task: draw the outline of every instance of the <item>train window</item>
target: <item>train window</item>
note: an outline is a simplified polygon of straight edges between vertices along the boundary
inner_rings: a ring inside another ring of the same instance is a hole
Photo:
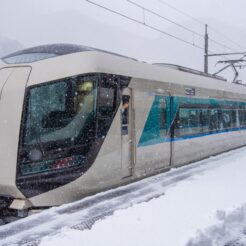
[[[246,124],[246,110],[240,110],[237,114],[237,110],[229,109],[204,109],[184,108],[180,108],[176,116],[174,134],[177,137],[200,134],[201,133],[216,132],[220,130],[228,130],[234,127],[238,127],[240,122],[241,126]]]
[[[27,114],[25,126],[24,145],[33,145],[39,143],[51,142],[65,140],[70,142],[73,142],[83,135],[82,132],[85,127],[93,118],[95,113],[96,91],[96,87],[97,77],[91,76],[80,76],[66,79],[57,82],[35,87],[30,89],[28,95],[28,101]]]
[[[175,136],[179,137],[180,136],[194,135],[195,134],[200,133],[201,129],[199,122],[200,111],[199,109],[185,108],[180,108],[179,110],[178,119],[176,125],[175,132]]]
[[[117,82],[115,79],[115,78],[104,76],[100,82],[99,94],[98,103],[98,112],[101,118],[102,117],[111,117],[113,114],[115,110],[116,105],[117,89]]]
[[[189,117],[188,110],[183,109],[179,109],[179,111],[177,113],[175,123],[174,135],[175,137],[179,137],[182,136],[185,128],[188,127],[188,119]]]
[[[66,184],[79,177],[91,167],[114,119],[114,116],[120,104],[122,90],[128,85],[130,78],[107,74],[85,74],[62,79],[33,86],[28,88],[25,100],[21,133],[22,136],[19,148],[18,159],[18,164],[17,183],[23,193],[29,196],[53,189]],[[124,82],[120,86],[121,78]],[[25,178],[29,182],[22,182]],[[38,179],[36,175],[40,175]]]
[[[209,132],[209,113],[208,109],[201,109],[199,115],[199,121],[200,127],[202,132]]]
[[[222,129],[229,129],[231,128],[231,124],[232,112],[231,110],[222,110],[222,116],[221,114],[222,120],[221,118],[222,122],[221,122],[222,124]]]
[[[98,137],[105,136],[112,122],[112,118],[114,115],[116,111],[117,105],[119,104],[118,99],[119,94],[118,91],[118,81],[119,77],[118,76],[110,75],[103,75],[100,80],[99,85],[99,90],[97,102],[98,106],[97,111],[97,135]]]
[[[187,109],[180,109],[179,114],[179,128],[184,128],[188,127],[189,117],[189,110]]]
[[[219,114],[218,109],[212,109],[210,110],[209,111],[209,128],[210,132],[213,132],[218,130],[219,128],[219,123],[218,116]]]
[[[239,124],[237,123],[239,123],[237,119],[237,110],[231,110],[231,127],[234,128],[239,126]]]
[[[246,110],[239,110],[239,117],[240,127],[245,127],[246,123]]]

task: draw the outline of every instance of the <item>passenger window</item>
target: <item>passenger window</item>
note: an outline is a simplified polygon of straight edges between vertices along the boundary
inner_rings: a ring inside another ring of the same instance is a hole
[[[201,110],[200,111],[199,116],[199,120],[201,131],[202,132],[209,132],[209,114],[208,109],[203,109]]]
[[[245,112],[246,112],[245,110],[239,110],[239,116],[240,126],[243,127],[245,126],[246,120],[246,116]]]
[[[237,114],[237,110],[231,110],[231,119],[232,125],[231,125],[233,128],[238,127]]]
[[[184,128],[188,127],[189,123],[189,110],[187,109],[180,109],[179,116],[180,120],[179,125],[180,127],[178,128]]]
[[[219,124],[218,119],[218,110],[216,109],[211,109],[209,112],[209,128],[210,132],[213,132],[218,130],[219,129],[218,124],[219,126],[218,122]]]
[[[192,135],[200,132],[199,119],[199,111],[198,109],[180,108],[179,111],[179,118],[177,121],[175,132],[175,136],[183,136]]]
[[[222,110],[222,119],[223,129],[227,129],[231,128],[231,110]]]
[[[190,108],[179,108],[175,121],[174,136],[179,137],[199,134],[202,133],[209,133],[217,132],[220,130],[228,130],[232,128],[241,126],[246,126],[246,110],[224,109],[210,109],[206,108],[202,109]]]

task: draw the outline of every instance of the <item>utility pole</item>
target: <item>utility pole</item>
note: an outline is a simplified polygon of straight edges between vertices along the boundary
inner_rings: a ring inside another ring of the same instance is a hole
[[[237,80],[237,79],[239,75],[237,68],[246,68],[246,65],[239,63],[246,63],[246,60],[242,59],[246,57],[246,52],[223,53],[213,54],[209,54],[208,48],[209,44],[208,30],[208,26],[209,25],[205,24],[205,34],[204,39],[205,43],[204,50],[204,72],[207,73],[208,73],[208,58],[213,56],[214,57],[218,56],[239,55],[244,55],[241,58],[233,60],[225,60],[217,62],[218,63],[223,63],[227,64],[227,65],[212,75],[216,75],[220,73],[230,67],[232,68],[235,74],[235,76],[232,82],[235,83],[239,83]]]
[[[205,24],[205,42],[204,57],[204,72],[207,73],[208,73],[208,40],[209,42],[208,38],[209,40],[208,35],[208,26],[209,25]]]

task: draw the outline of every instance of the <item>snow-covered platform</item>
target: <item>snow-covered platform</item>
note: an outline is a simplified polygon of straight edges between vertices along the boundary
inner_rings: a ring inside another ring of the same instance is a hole
[[[42,246],[71,245],[75,246],[79,245],[94,246],[98,245],[117,246],[147,246],[151,245],[158,246],[168,245],[177,246],[223,246],[246,245],[246,194],[244,190],[246,186],[246,148],[242,148],[180,168],[122,187],[95,195],[74,203],[51,209],[11,224],[0,227],[0,245],[38,245]]]

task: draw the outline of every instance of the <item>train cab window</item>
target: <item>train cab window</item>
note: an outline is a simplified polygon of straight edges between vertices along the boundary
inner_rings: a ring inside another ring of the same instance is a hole
[[[21,131],[22,137],[20,143],[18,157],[18,165],[17,182],[22,191],[31,196],[35,194],[40,194],[39,186],[42,185],[42,192],[50,190],[66,184],[74,180],[80,176],[90,168],[94,161],[106,135],[112,123],[120,104],[122,90],[128,86],[130,78],[116,75],[104,74],[84,74],[41,84],[34,86],[28,88],[26,93]],[[22,182],[28,178],[28,182]]]
[[[116,111],[118,99],[118,77],[113,75],[105,75],[100,78],[99,85],[99,89],[97,103],[97,119],[98,123],[97,134],[98,137],[105,136],[112,122],[112,118],[114,115]]]
[[[111,76],[104,76],[100,81],[99,93],[98,100],[98,112],[100,117],[110,117],[114,114],[116,105],[117,97],[117,79]]]
[[[86,127],[93,119],[95,115],[96,102],[97,78],[93,76],[79,76],[31,88],[28,94],[28,104],[25,124],[24,129],[24,145],[34,145],[38,143],[55,142],[59,142],[64,141],[63,144],[66,142],[71,143],[80,139],[84,133]]]
[[[100,98],[98,106],[98,110],[102,116],[107,116],[112,115],[112,114],[114,110],[114,89],[110,88],[100,88],[99,94],[99,98]]]

